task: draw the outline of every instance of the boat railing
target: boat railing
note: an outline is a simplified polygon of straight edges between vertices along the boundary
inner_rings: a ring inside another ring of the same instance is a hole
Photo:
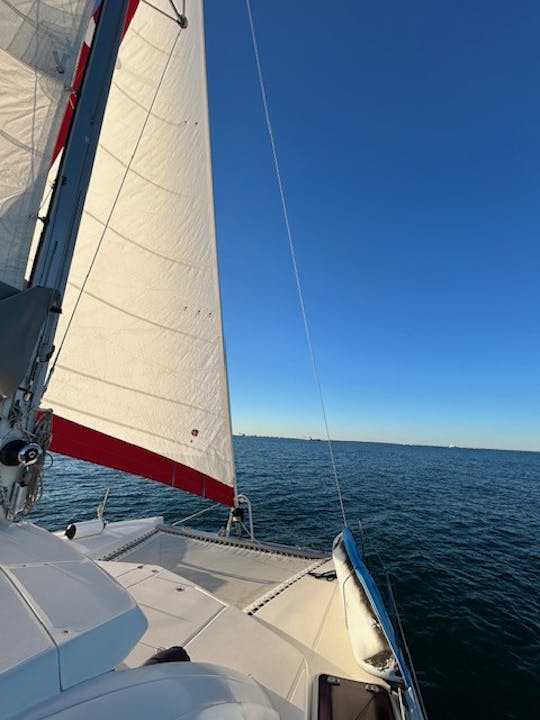
[[[386,587],[386,605],[390,612],[392,624],[397,634],[397,640],[410,672],[410,677],[412,688],[418,701],[424,720],[428,720],[427,714],[413,662],[411,654],[407,643],[391,579],[391,574],[386,567],[382,558],[378,551],[370,546],[369,554],[375,557],[379,566],[378,570],[383,574]],[[368,543],[371,539],[364,525],[359,521],[361,548],[362,555],[365,556]],[[400,702],[402,717],[404,712],[402,702],[403,699],[400,694]]]
[[[424,720],[428,720],[427,714],[413,662],[411,654],[406,640],[401,618],[397,605],[393,588],[389,572],[385,571],[386,584],[387,588],[387,593],[393,618],[393,624],[398,636],[398,641],[405,658],[410,673],[412,685],[420,706]],[[400,705],[402,704],[400,695]]]
[[[228,521],[225,530],[226,537],[230,537],[231,533],[235,530],[238,537],[242,537],[242,530],[247,533],[250,540],[255,541],[252,506],[250,499],[244,494],[237,494],[235,506],[230,511]],[[244,523],[244,509],[241,505],[245,505],[247,509],[249,529]]]
[[[245,494],[238,494],[235,506],[231,508],[229,514],[226,526],[219,532],[226,537],[230,537],[234,530],[238,537],[242,537],[243,533],[252,541],[255,541],[253,514],[251,502]],[[223,507],[218,502],[213,504],[187,516],[171,523],[171,527],[177,527],[205,514],[216,507]],[[241,505],[247,506],[248,526],[247,528],[244,522],[244,510]]]

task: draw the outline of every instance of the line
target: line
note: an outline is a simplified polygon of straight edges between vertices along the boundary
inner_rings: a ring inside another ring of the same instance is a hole
[[[251,9],[250,0],[246,0],[247,9],[258,74],[259,82],[267,128],[271,145],[275,170],[289,246],[299,300],[312,367],[320,402],[332,468],[339,502],[344,525],[348,526],[343,500],[341,488],[334,455],[320,379],[311,338],[311,334],[304,301],[294,244],[289,219],[273,131],[269,111],[260,58]]]

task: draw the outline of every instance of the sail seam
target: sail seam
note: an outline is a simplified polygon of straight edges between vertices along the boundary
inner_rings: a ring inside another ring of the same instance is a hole
[[[129,243],[152,255],[171,263],[197,271],[205,272],[209,272],[210,268],[205,265],[197,265],[180,260],[158,252],[132,239],[120,232],[109,224],[108,228],[112,233],[128,243]],[[89,211],[85,211],[85,214],[99,224],[105,226],[105,222]]]
[[[130,424],[108,418],[104,416],[92,413],[85,410],[84,413],[85,417],[89,417],[109,423],[110,425],[122,427],[139,432],[141,435],[153,437],[172,443],[176,446],[179,445],[188,449],[193,452],[194,446],[181,441],[177,438],[173,438],[146,430]],[[80,409],[55,400],[53,398],[49,400],[56,407],[61,407],[65,409],[80,413]],[[195,448],[198,454],[203,454],[207,451],[206,447]],[[171,462],[176,462],[175,460],[171,459]]]
[[[128,164],[127,164],[106,147],[100,143],[100,150],[108,155],[114,160],[120,164],[125,171],[125,175],[122,179],[121,184],[121,188],[125,182],[128,172],[140,178],[150,185],[164,191],[166,193],[176,197],[187,198],[191,198],[192,196],[188,194],[175,191],[157,183],[133,168],[131,165],[133,157],[130,160]]]
[[[63,42],[62,39],[46,28],[39,20],[36,22],[28,15],[21,11],[12,3],[7,0],[3,0],[3,4],[14,14],[18,16],[22,21],[21,27],[28,26],[32,27],[35,34],[36,42],[47,41],[51,44],[55,44],[65,51],[73,50],[69,43]],[[23,56],[10,52],[9,48],[13,47],[14,41],[13,38],[6,48],[0,48],[1,51],[9,55],[22,65],[40,75],[44,75],[49,79],[54,80],[54,76],[44,70],[36,65],[25,61]],[[35,53],[35,57],[40,57],[39,53]],[[56,81],[58,85],[61,82]]]
[[[131,312],[112,303],[84,289],[84,286],[79,286],[72,282],[67,283],[75,289],[80,291],[80,297],[83,294],[119,312],[158,328],[164,330],[201,342],[208,345],[215,345],[216,340],[212,339],[203,338],[181,330],[170,327]],[[58,352],[57,359],[60,354],[61,346]]]
[[[155,91],[151,104],[134,148],[128,165],[125,170],[122,180],[117,191],[105,225],[88,270],[81,287],[71,314],[67,323],[66,329],[44,385],[44,394],[47,389],[53,374],[59,357],[62,351],[65,341],[76,313],[86,285],[90,276],[104,239],[108,225],[116,208],[117,203],[126,180],[128,172],[138,150],[147,126],[154,105],[158,96],[169,67],[177,44],[182,32],[182,28],[179,28]]]
[[[115,91],[121,94],[136,106],[145,112],[149,112],[147,106],[137,100],[122,87],[120,86],[118,82],[114,82],[113,84]],[[189,121],[185,119],[176,122],[168,120],[164,117],[156,113],[151,113],[152,117],[161,121],[165,125],[179,129],[181,129],[186,126]]]
[[[26,151],[30,151],[36,155],[40,157],[45,157],[45,152],[37,150],[34,146],[20,141],[5,131],[0,128],[0,136],[7,140],[11,145],[15,147]]]
[[[16,7],[16,5],[8,0],[3,0],[3,4],[9,8],[14,14],[18,15],[23,22],[23,26],[28,25],[32,27],[37,35],[41,34],[52,41],[56,42],[61,45],[63,49],[70,49],[69,43],[62,43],[61,39],[56,37],[52,32],[48,31],[46,26],[39,22],[34,21],[31,16],[27,15]],[[20,62],[27,65],[27,67],[33,67],[21,59]],[[19,60],[18,56],[12,55],[15,57]]]
[[[157,394],[138,389],[132,386],[128,386],[86,373],[75,370],[59,363],[57,367],[62,370],[100,383],[153,398],[201,412],[212,417],[218,418],[222,417],[218,414],[199,406],[179,401],[166,396],[162,396]]]

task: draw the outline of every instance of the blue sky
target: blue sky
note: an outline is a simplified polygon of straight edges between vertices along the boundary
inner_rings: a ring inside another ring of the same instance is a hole
[[[332,435],[337,438],[540,450],[540,324],[539,320],[540,212],[540,4],[533,2],[338,2],[273,2],[251,0],[294,239]],[[305,339],[259,91],[244,1],[206,0],[207,48],[217,224],[233,419],[235,432],[321,437],[322,422]]]

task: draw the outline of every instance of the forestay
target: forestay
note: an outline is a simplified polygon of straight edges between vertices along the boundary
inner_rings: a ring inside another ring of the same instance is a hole
[[[28,256],[54,148],[66,106],[79,49],[90,18],[91,4],[83,0],[49,0],[45,3],[26,0],[11,2],[0,0],[0,95],[2,102],[0,129],[0,164],[2,168],[0,179],[0,281],[19,289],[23,288]]]
[[[220,308],[212,192],[202,13],[201,2],[187,2],[188,27],[183,29],[170,2],[139,3],[120,50],[66,294],[57,340],[60,351],[43,405],[52,407],[61,418],[54,421],[53,449],[85,459],[137,473],[230,505],[234,503],[234,468]]]

